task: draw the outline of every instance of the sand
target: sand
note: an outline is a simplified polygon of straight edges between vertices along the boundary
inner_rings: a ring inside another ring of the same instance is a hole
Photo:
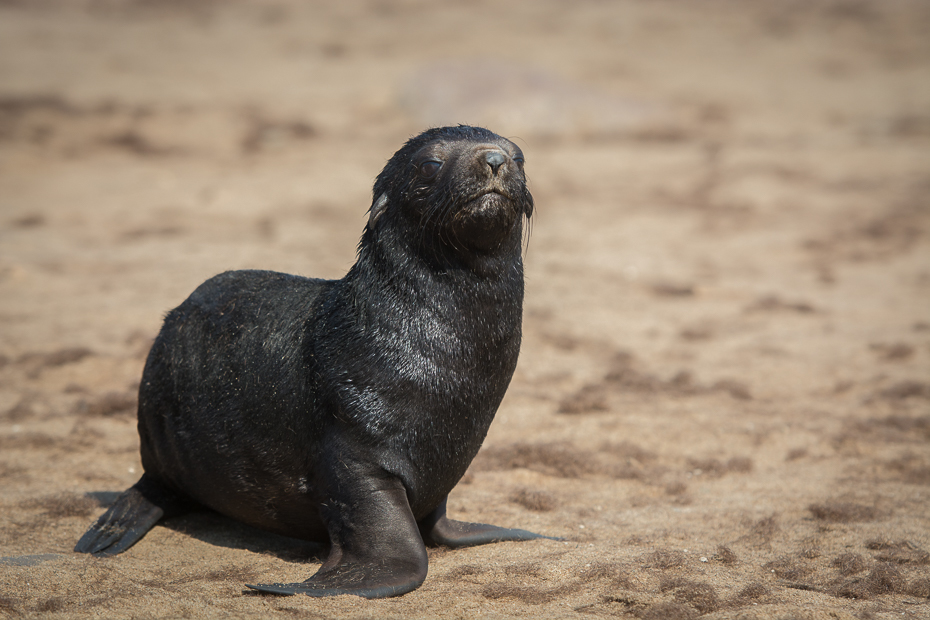
[[[907,1],[736,2],[228,2],[0,1],[0,617],[586,618],[597,617],[753,619],[930,618],[930,36],[930,5]],[[304,580],[317,570],[322,548],[260,532],[205,511],[166,521],[121,557],[98,559],[70,551],[106,504],[141,475],[133,407],[144,358],[163,316],[205,279],[226,269],[259,268],[337,279],[352,265],[375,175],[404,140],[432,124],[485,124],[521,145],[537,206],[528,247],[523,350],[513,382],[479,456],[449,499],[452,517],[528,529],[563,538],[430,552],[430,574],[421,589],[397,599],[278,597],[248,594],[243,583]]]

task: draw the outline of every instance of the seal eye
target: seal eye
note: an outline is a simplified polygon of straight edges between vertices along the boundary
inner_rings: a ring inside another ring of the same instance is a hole
[[[434,160],[429,160],[420,164],[419,169],[419,173],[422,178],[426,180],[429,180],[435,177],[442,165],[442,162]]]
[[[512,159],[518,166],[522,168],[524,164],[524,159],[522,155],[517,155],[513,157],[512,158]]]

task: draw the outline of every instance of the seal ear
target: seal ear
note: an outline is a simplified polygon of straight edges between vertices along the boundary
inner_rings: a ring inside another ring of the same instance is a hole
[[[375,201],[370,209],[368,226],[372,228],[380,217],[384,212],[388,204],[388,197],[386,191]]]
[[[526,189],[524,204],[524,210],[525,214],[528,219],[532,216],[534,209],[534,200],[531,193]]]

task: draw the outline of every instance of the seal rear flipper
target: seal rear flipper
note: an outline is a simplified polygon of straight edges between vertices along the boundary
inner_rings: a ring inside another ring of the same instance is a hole
[[[165,490],[159,483],[153,481],[150,477],[143,475],[139,481],[118,497],[114,503],[81,538],[73,550],[80,553],[89,553],[99,556],[110,556],[123,552],[139,540],[162,518],[167,515],[172,516],[184,512],[184,503]]]
[[[406,491],[399,480],[364,477],[358,480],[354,488],[342,488],[343,492],[353,497],[340,497],[339,501],[326,505],[322,512],[331,537],[332,547],[328,559],[316,574],[302,583],[246,585],[260,592],[285,595],[304,594],[314,597],[322,597],[349,594],[370,598],[383,598],[403,595],[419,587],[425,579],[428,568],[428,559],[425,547],[408,503]]]
[[[457,548],[482,545],[496,542],[511,541],[520,541],[538,539],[563,540],[559,538],[546,536],[521,529],[507,528],[487,524],[463,522],[450,519],[446,516],[446,498],[430,515],[420,521],[419,525],[422,537],[427,544]]]

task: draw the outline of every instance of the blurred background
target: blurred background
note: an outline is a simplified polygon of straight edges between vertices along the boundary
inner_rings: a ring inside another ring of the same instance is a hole
[[[127,312],[160,313],[215,270],[259,265],[337,278],[351,264],[374,176],[403,140],[429,126],[460,123],[484,125],[519,142],[530,157],[531,180],[540,204],[530,270],[547,279],[545,288],[573,287],[578,279],[558,274],[572,266],[620,281],[688,282],[719,269],[713,257],[689,255],[687,247],[655,251],[647,239],[654,224],[666,236],[696,216],[704,229],[738,228],[756,216],[795,213],[779,224],[812,238],[803,258],[821,279],[835,278],[816,232],[827,209],[843,210],[843,221],[878,183],[869,158],[895,159],[893,185],[898,201],[926,192],[926,140],[930,134],[927,25],[929,12],[923,2],[674,2],[447,2],[178,2],[167,0],[7,1],[0,6],[0,213],[3,217],[2,286],[23,286],[2,303],[47,291],[49,282],[71,287],[76,269],[91,278],[69,294],[68,308],[117,321]],[[51,303],[0,336],[17,349],[61,319],[58,304]],[[737,238],[727,238],[748,286],[763,272]],[[879,234],[879,243],[912,243],[908,214]],[[594,290],[572,291],[588,312]],[[105,308],[91,289],[107,289]],[[658,212],[683,216],[643,221]],[[567,229],[585,239],[566,243]]]

